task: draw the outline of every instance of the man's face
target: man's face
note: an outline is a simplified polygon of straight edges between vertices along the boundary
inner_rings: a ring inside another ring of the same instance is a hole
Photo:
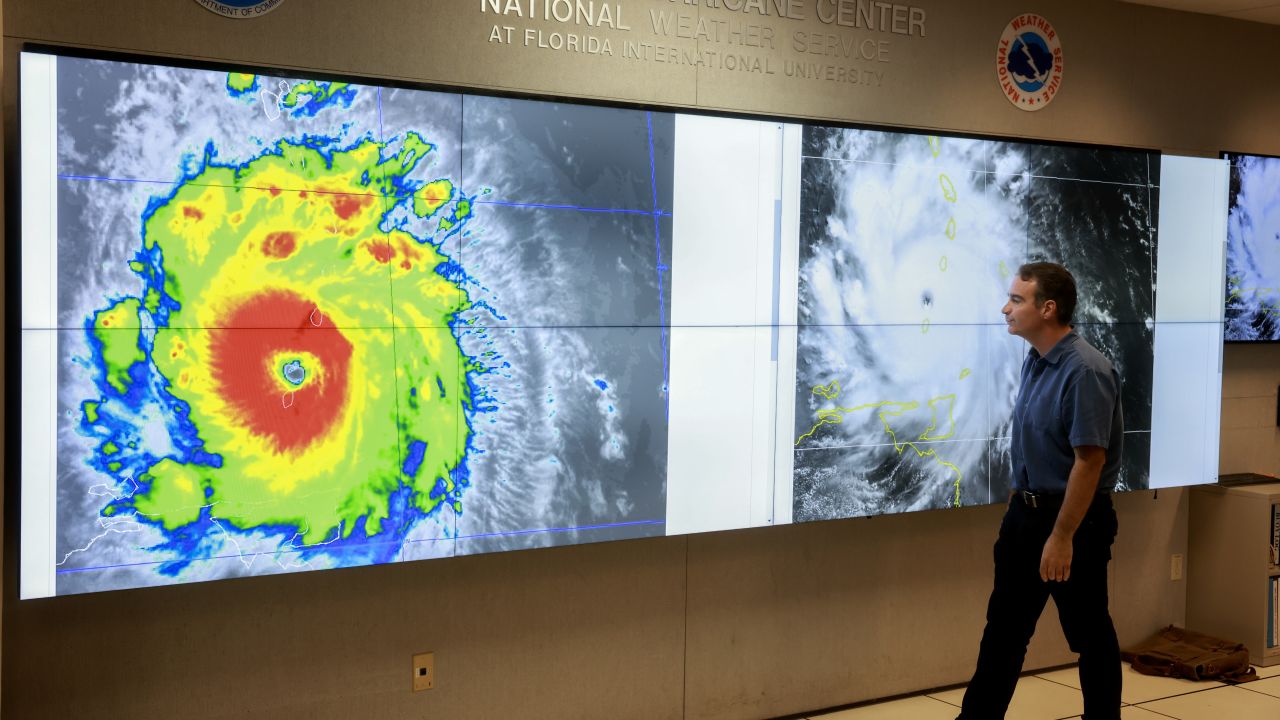
[[[1035,336],[1046,324],[1049,318],[1056,310],[1053,301],[1047,301],[1039,307],[1036,306],[1035,297],[1038,286],[1035,280],[1023,280],[1015,275],[1009,293],[1009,300],[1002,309],[1009,333],[1026,339]]]

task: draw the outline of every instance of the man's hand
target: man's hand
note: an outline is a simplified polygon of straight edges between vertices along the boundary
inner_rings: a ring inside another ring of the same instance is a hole
[[[1069,579],[1073,552],[1072,540],[1054,532],[1049,537],[1045,544],[1040,565],[1040,578],[1046,582],[1053,581],[1064,582]]]
[[[1106,458],[1106,450],[1096,446],[1079,446],[1074,448],[1075,459],[1068,481],[1067,489],[1052,532],[1043,549],[1040,570],[1041,579],[1046,582],[1053,581],[1065,582],[1069,578],[1073,551],[1072,538],[1092,503],[1100,478],[1100,474]]]

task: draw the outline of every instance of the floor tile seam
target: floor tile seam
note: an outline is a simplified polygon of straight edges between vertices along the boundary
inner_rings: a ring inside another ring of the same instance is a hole
[[[1180,697],[1218,689],[1229,686],[1220,682],[1217,686],[1211,687],[1198,688],[1156,698],[1129,703],[1128,704],[1132,706],[1138,706],[1145,703],[1153,702]]]
[[[938,697],[933,695],[925,694],[921,697],[927,697],[936,701],[941,702],[951,707],[960,708],[963,706],[957,705]]]
[[[1143,707],[1140,705],[1133,705],[1129,707],[1136,707],[1150,713],[1175,720],[1184,720],[1174,716],[1159,712],[1149,708]],[[1150,702],[1156,702],[1155,700]]]
[[[1054,720],[1074,720],[1082,718],[1082,714],[1076,714],[1072,715],[1061,717]],[[1121,709],[1131,707],[1138,708],[1137,704],[1121,703]],[[1160,714],[1145,708],[1140,708],[1147,712],[1151,712],[1155,714]],[[1169,716],[1161,714],[1163,717],[1172,717],[1174,716]],[[1181,719],[1175,718],[1173,720],[1179,720]]]
[[[911,695],[882,702],[874,702],[842,710],[838,710],[818,715],[807,716],[800,720],[821,720],[837,713],[849,712],[849,710],[873,707],[901,702],[918,698],[923,698],[935,701],[950,708],[960,708],[958,706],[922,692],[921,694]]]
[[[1172,716],[1153,710],[1144,705],[1180,697],[1234,686],[1226,684],[1220,684],[1215,687],[1202,688],[1189,691],[1132,703],[1122,703],[1122,707],[1134,707],[1163,716],[1179,720],[1176,716]],[[923,694],[914,695],[888,702],[897,702],[919,697],[926,698],[939,702],[950,707],[960,708],[960,706],[924,692]],[[1037,678],[1051,683],[1058,686],[1078,691],[1081,689],[1038,675],[1031,675]],[[1080,717],[1079,713],[1055,718],[1055,720],[1065,720]],[[1250,690],[1256,694],[1274,698],[1275,696],[1255,690]],[[806,720],[822,720],[823,715],[806,717]],[[872,708],[875,704],[867,706]]]
[[[1186,693],[1145,701],[1141,703],[1134,704],[1133,707],[1138,707],[1156,713],[1145,705],[1183,697],[1191,695],[1217,691],[1234,686],[1226,684],[1220,684],[1216,687],[1204,688],[1191,691]],[[1257,694],[1266,694],[1264,693],[1254,693]],[[1171,718],[1176,716],[1167,716]]]
[[[942,699],[932,693],[939,693],[961,691],[967,689],[968,685],[959,685],[957,686],[945,686],[919,692],[914,694],[896,697],[879,701],[871,700],[864,703],[857,703],[856,707],[869,707],[916,698],[927,698],[936,701],[953,708],[961,708],[962,706]],[[1043,669],[1044,672],[1072,669],[1074,665],[1052,667]],[[1034,677],[1046,679],[1038,675],[1032,670],[1019,676],[1020,681],[1027,678]],[[835,712],[841,712],[841,710],[833,710],[822,715],[813,716],[805,720],[817,720]],[[1055,681],[1048,681],[1061,685]],[[1078,688],[1071,688],[1078,691]]]
[[[1041,675],[1034,675],[1033,677],[1064,687],[1079,691],[1082,689]],[[1067,716],[1070,717],[1075,717],[1073,716]]]
[[[1150,703],[1222,688],[1229,685],[1221,684],[1216,687],[1198,689],[1172,695],[1131,703],[1122,702],[1121,707],[1140,707],[1145,703]],[[1079,688],[1048,678],[1038,675],[1031,676],[1051,683],[1057,686],[1080,692]],[[1079,713],[1054,718],[1054,720],[1068,720],[1080,717]],[[925,696],[953,707],[960,707],[939,698],[929,695]],[[1254,691],[1255,693],[1274,697],[1265,693]],[[1140,708],[1152,712],[1147,708]]]
[[[836,714],[856,710],[901,702],[920,697],[928,697],[923,694],[895,697],[891,699],[878,701],[874,699],[861,702],[856,702],[851,705],[837,706],[833,709],[825,710],[815,714],[795,718],[795,720],[822,720]],[[794,716],[783,716],[791,719]]]
[[[1280,696],[1254,689],[1248,686],[1260,680],[1264,680],[1275,679],[1273,678],[1261,678],[1258,680],[1242,683],[1232,684],[1224,684],[1225,687],[1238,687],[1242,689],[1248,690],[1253,693],[1280,700]]]
[[[1083,700],[1081,688],[1077,688],[1037,675],[1032,676],[1058,686],[1061,687],[1067,688],[1074,691],[1081,696],[1081,700]],[[1073,718],[1078,718],[1082,716],[1083,708],[1083,701],[1082,703],[1081,713],[1075,713],[1064,716],[1055,717],[1054,720],[1070,720]],[[1122,708],[1124,705],[1122,702]]]

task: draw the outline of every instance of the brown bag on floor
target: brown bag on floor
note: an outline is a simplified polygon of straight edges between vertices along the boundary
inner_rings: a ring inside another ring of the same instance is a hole
[[[1231,683],[1247,682],[1257,679],[1256,671],[1250,666],[1248,650],[1243,644],[1220,639],[1171,625],[1130,649],[1121,651],[1122,659],[1129,662],[1134,670],[1143,674],[1197,680],[1218,680]]]

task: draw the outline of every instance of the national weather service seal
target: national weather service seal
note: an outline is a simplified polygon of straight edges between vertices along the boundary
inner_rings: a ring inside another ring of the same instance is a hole
[[[285,0],[195,0],[198,4],[215,13],[224,17],[240,19],[249,19],[260,16],[278,7]]]
[[[997,79],[1004,94],[1014,106],[1027,111],[1041,110],[1051,102],[1061,87],[1063,74],[1063,55],[1059,36],[1048,20],[1036,14],[1029,13],[1016,16],[1004,29],[997,50]]]

